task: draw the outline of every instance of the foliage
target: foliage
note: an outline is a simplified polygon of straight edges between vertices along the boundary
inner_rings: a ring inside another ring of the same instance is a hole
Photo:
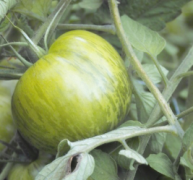
[[[60,35],[72,29],[83,29],[92,31],[109,41],[117,50],[122,57],[132,83],[133,93],[129,113],[123,123],[116,129],[101,135],[75,142],[64,139],[59,143],[57,153],[53,161],[43,167],[35,179],[40,180],[46,179],[65,180],[101,180],[131,180],[146,179],[151,180],[160,179],[188,180],[193,178],[193,143],[192,139],[193,131],[192,114],[193,98],[192,94],[193,88],[192,68],[193,47],[189,47],[193,41],[193,1],[187,0],[72,0],[0,0],[0,31],[1,35],[0,42],[0,71],[1,87],[5,86],[12,92],[14,88],[15,82],[7,80],[19,79],[27,69],[43,55],[47,53],[49,47]],[[6,163],[4,159],[12,161],[29,162],[29,153],[23,140],[14,140],[1,152],[0,161],[0,180],[5,180],[13,163]],[[10,101],[10,93],[6,101]],[[23,163],[22,167],[28,167]],[[5,100],[7,96],[3,95]]]

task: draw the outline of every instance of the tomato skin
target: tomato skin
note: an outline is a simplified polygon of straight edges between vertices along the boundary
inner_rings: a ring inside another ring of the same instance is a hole
[[[51,153],[55,153],[60,140],[67,139],[71,141],[75,141],[105,133],[106,132],[115,128],[117,124],[123,120],[128,113],[131,96],[131,90],[129,78],[121,58],[114,48],[106,41],[102,38],[90,32],[86,31],[77,30],[66,33],[57,39],[50,48],[49,53],[38,61],[26,71],[18,83],[14,92],[12,100],[12,111],[15,122],[20,132],[25,139],[37,148]]]

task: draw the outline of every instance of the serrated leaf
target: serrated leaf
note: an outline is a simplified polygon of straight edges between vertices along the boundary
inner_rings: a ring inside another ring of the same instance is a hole
[[[168,156],[163,153],[158,153],[160,154],[152,154],[146,159],[149,164],[150,167],[160,173],[168,177],[173,179],[175,176],[175,174],[173,170],[173,166],[171,161],[168,157]]]
[[[144,64],[142,65],[144,70],[145,70],[146,74],[148,75],[152,82],[156,84],[162,81],[162,78],[158,70],[154,64]],[[163,73],[164,73],[164,74],[166,77],[169,71],[167,69],[160,65],[161,68]]]
[[[94,150],[90,153],[94,158],[95,162],[95,166],[93,174],[89,177],[89,180],[102,180],[100,179],[109,180],[118,180],[117,171],[117,167],[116,163],[109,154],[105,153],[100,150]]]
[[[126,149],[128,150],[121,150],[119,153],[119,154],[128,158],[133,159],[139,163],[142,164],[148,164],[148,163],[145,158],[136,151],[135,151],[131,149]]]
[[[144,26],[136,21],[133,20],[126,15],[122,15],[121,18],[122,24],[125,31],[128,39],[133,46],[137,49],[143,52],[146,52],[154,56],[156,56],[162,51],[165,46],[165,41],[158,33],[151,30],[145,26]]]
[[[82,154],[77,154],[77,155],[73,157],[69,156],[66,156],[58,158],[51,163],[44,167],[42,171],[41,170],[37,176],[36,176],[35,180],[59,180],[85,180],[93,173],[94,167],[94,160],[92,156],[87,153],[80,153]],[[76,162],[77,162],[75,169],[73,169],[71,168],[72,158],[76,158]]]
[[[97,9],[102,5],[103,1],[104,0],[83,0],[83,1],[79,3],[79,5],[81,8],[88,9]]]
[[[165,23],[171,21],[177,17],[181,12],[181,9],[183,5],[190,1],[191,0],[161,0],[163,1],[157,0],[133,0],[135,1],[127,0],[121,0],[119,6],[119,8],[121,15],[126,14],[133,19],[143,24],[153,30],[158,31],[162,30],[165,26]]]
[[[193,143],[193,122],[185,132],[185,133],[183,137],[183,143],[186,147],[188,149]]]

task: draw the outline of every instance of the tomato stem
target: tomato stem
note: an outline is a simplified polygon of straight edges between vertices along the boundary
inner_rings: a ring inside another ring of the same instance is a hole
[[[47,41],[49,32],[50,32],[51,28],[54,24],[56,24],[55,20],[56,21],[58,22],[60,19],[63,13],[66,9],[66,8],[70,3],[71,0],[65,0],[61,6],[52,19],[48,27],[47,28],[44,38],[44,45],[47,52],[48,50],[48,45]]]
[[[36,53],[39,58],[43,56],[44,54],[45,56],[45,51],[40,47],[37,46],[28,36],[22,29],[12,23],[12,22],[6,15],[6,17],[14,28],[16,28],[23,36],[27,42],[30,48]]]
[[[35,44],[38,44],[40,40],[41,40],[45,33],[48,29],[49,25],[50,26],[49,33],[49,35],[51,35],[53,31],[54,31],[57,26],[60,19],[63,14],[64,10],[65,11],[72,0],[61,0],[58,4],[54,11],[51,13],[41,26],[35,34],[35,35],[32,39]],[[60,12],[61,7],[64,3],[64,6]],[[55,15],[59,12],[58,16]],[[46,36],[44,39],[47,38]],[[55,19],[54,22],[53,20],[54,19]],[[53,21],[53,23],[51,23],[52,21]],[[45,39],[44,42],[45,44]],[[58,18],[55,18],[56,17]],[[47,45],[47,42],[46,43]]]
[[[10,45],[23,46],[27,46],[29,45],[25,42],[11,42],[4,44],[0,45],[0,47],[10,46]]]
[[[149,89],[157,100],[163,112],[170,124],[175,124],[177,119],[173,113],[170,107],[167,102],[163,97],[161,93],[157,88],[151,81],[143,69],[141,64],[139,60],[138,60],[130,43],[128,40],[128,38],[125,33],[120,19],[119,11],[117,5],[117,1],[115,0],[108,0],[109,4],[111,15],[113,19],[116,29],[118,38],[119,38],[125,52],[128,57],[131,57],[130,60],[131,63],[134,68],[137,72],[141,78],[147,85]],[[184,132],[182,128],[181,128],[179,132],[180,137],[183,137]]]
[[[185,110],[179,114],[177,116],[178,120],[179,119],[193,112],[193,106]]]
[[[148,54],[155,65],[161,76],[166,87],[168,83],[168,80],[166,76],[164,74],[157,59],[157,57],[155,57],[148,53]]]
[[[73,29],[84,30],[92,30],[101,31],[113,34],[116,34],[116,31],[114,25],[100,25],[84,24],[58,24],[57,28],[58,27],[60,29],[64,29],[69,30]]]

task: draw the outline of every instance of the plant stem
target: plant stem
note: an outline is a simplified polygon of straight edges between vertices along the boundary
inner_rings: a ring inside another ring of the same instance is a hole
[[[162,78],[165,85],[166,86],[167,86],[168,80],[167,78],[164,74],[160,66],[159,62],[158,62],[156,57],[154,57],[150,54],[148,54],[157,68]]]
[[[188,95],[186,99],[186,110],[187,110],[192,107],[193,107],[193,98],[192,94],[193,90],[193,76],[189,76],[188,81]],[[191,113],[183,117],[183,124],[182,126],[185,131],[188,127],[189,127],[192,122],[192,115],[193,113]],[[192,70],[193,68],[193,67],[191,68]]]
[[[27,67],[33,66],[31,65],[33,64],[29,62],[20,55],[10,44],[9,46],[12,50],[18,59]],[[9,42],[2,36],[2,37],[6,42],[7,43]]]
[[[58,10],[55,14],[54,16],[51,20],[46,30],[44,37],[44,45],[47,52],[48,50],[48,43],[47,41],[49,33],[51,34],[52,32],[52,28],[54,28],[55,29],[58,23],[64,12],[70,3],[72,1],[64,1]]]
[[[126,150],[129,149],[130,149],[127,144],[125,140],[122,139],[119,141]]]
[[[151,135],[145,135],[147,136],[142,136],[141,139],[141,143],[138,149],[138,153],[142,155],[143,155],[143,154],[150,139]],[[135,175],[137,171],[139,164],[137,163],[138,164],[134,164],[134,167],[135,169],[128,173],[127,179],[125,180],[133,180],[135,177]]]
[[[108,0],[109,4],[111,15],[113,19],[116,29],[117,34],[119,38],[123,48],[127,56],[130,57],[130,61],[133,67],[137,72],[141,78],[146,84],[151,92],[157,100],[163,112],[170,124],[174,124],[179,122],[176,121],[176,118],[172,111],[170,107],[165,100],[160,92],[156,87],[151,81],[143,69],[141,64],[138,60],[129,41],[128,42],[128,38],[125,33],[121,22],[116,0]],[[176,125],[178,126],[179,136],[183,137],[184,132],[180,126],[181,125]]]
[[[191,107],[186,110],[177,115],[178,120],[179,119],[193,112],[193,107]]]
[[[0,45],[0,47],[10,46],[11,45],[24,46],[28,46],[28,43],[24,42],[11,42],[4,44]]]
[[[41,48],[36,45],[28,36],[22,29],[12,23],[12,22],[6,15],[6,17],[12,25],[12,26],[18,30],[23,36],[27,42],[30,48],[36,53],[39,58],[43,56],[44,54],[45,56],[45,51]]]
[[[183,73],[181,74],[176,77],[177,78],[182,78],[187,77],[193,75],[193,71],[189,71],[185,73]]]
[[[181,80],[181,78],[176,78],[179,74],[187,72],[191,67],[193,64],[192,58],[193,56],[193,45],[189,52],[185,58],[176,70],[173,75],[170,79],[168,83],[168,84],[163,91],[163,96],[166,100],[167,101],[169,100]],[[162,117],[162,113],[160,109],[160,107],[157,102],[157,104],[156,105],[149,116],[149,118],[146,124],[146,127],[150,127],[158,120]],[[139,145],[139,153],[143,154],[148,143],[150,139],[150,135],[149,137],[145,136],[146,137],[142,137],[144,143]],[[134,176],[137,170],[138,166],[139,165],[135,165],[136,169],[129,173],[129,180],[135,179],[134,178]]]
[[[71,145],[71,150],[67,153],[73,153],[70,151],[74,151],[73,147],[75,147],[75,151],[77,151],[77,146],[78,148],[79,146],[78,151],[83,152],[89,152],[101,145],[104,144],[116,141],[120,142],[120,140],[123,140],[139,136],[149,135],[150,134],[162,132],[171,133],[178,135],[178,133],[174,125],[168,125],[166,126],[155,127],[149,128],[142,128],[136,127],[136,130],[134,126],[133,128],[135,129],[131,129],[131,127],[125,127],[120,128],[109,132],[105,134],[96,136],[92,138],[87,139],[80,141],[72,142]],[[87,144],[87,147],[83,146],[83,144]],[[90,141],[90,143],[87,142]],[[76,153],[78,152],[73,152]],[[132,131],[132,134],[131,132]]]
[[[71,2],[73,0],[61,0],[58,4],[56,8],[49,16],[44,22],[42,25],[35,34],[35,35],[32,39],[32,41],[36,44],[38,44],[40,40],[41,40],[47,29],[47,28],[51,22],[55,15],[58,11],[62,5],[63,4],[65,3],[65,7],[63,9],[60,13],[61,16],[62,14]],[[56,24],[55,22],[53,26],[52,24],[52,27],[51,31],[53,31],[48,34],[51,34],[52,34],[52,33],[55,29],[56,28],[58,23],[56,21]],[[58,17],[57,21],[59,22],[60,17],[59,19]]]
[[[68,29],[66,30],[76,29],[81,30],[79,29],[84,30],[93,30],[107,32],[112,34],[116,34],[116,31],[114,25],[100,25],[84,24],[58,24],[57,28],[58,27],[60,29]]]
[[[9,172],[14,164],[13,162],[8,162],[10,163],[7,163],[3,170],[0,174],[0,180],[3,180],[8,176]],[[16,153],[13,153],[12,157],[15,158],[17,156]]]
[[[169,80],[167,87],[165,87],[162,93],[163,96],[166,101],[169,101],[173,93],[179,84],[182,78],[177,78],[179,75],[184,73],[188,71],[193,65],[192,56],[193,58],[193,46],[192,46],[189,52],[185,58],[175,71],[171,78]],[[160,109],[160,107],[157,103],[152,111],[146,124],[146,127],[151,127],[158,119],[162,117],[162,113]]]

